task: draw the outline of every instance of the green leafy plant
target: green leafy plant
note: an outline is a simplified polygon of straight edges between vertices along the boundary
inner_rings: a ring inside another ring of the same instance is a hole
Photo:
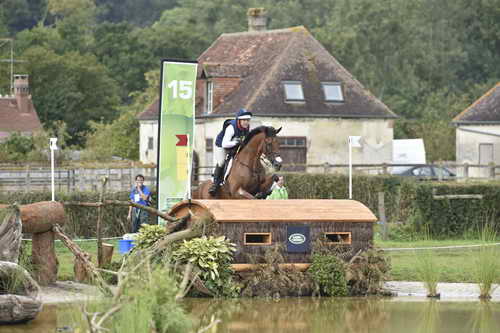
[[[150,225],[144,224],[140,227],[138,235],[134,242],[137,249],[146,249],[150,247],[157,241],[163,237],[167,234],[165,227],[158,225]]]
[[[333,255],[314,254],[312,257],[312,263],[308,270],[309,273],[316,284],[321,294],[329,296],[346,296],[348,292],[346,277],[346,265],[342,260]]]
[[[233,259],[232,255],[236,249],[234,244],[225,239],[225,236],[217,237],[209,237],[204,236],[187,241],[185,239],[173,253],[173,258],[181,263],[191,263],[200,270],[200,277],[210,291],[219,296],[236,296],[240,289],[233,283],[232,276],[233,272],[230,265]]]

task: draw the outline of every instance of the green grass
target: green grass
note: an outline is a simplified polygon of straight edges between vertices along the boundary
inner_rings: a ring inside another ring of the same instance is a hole
[[[59,263],[58,274],[58,280],[74,280],[74,256],[72,252],[60,241],[55,241],[55,247],[56,255]],[[77,244],[83,251],[88,253],[91,255],[91,259],[94,264],[96,264],[97,256],[97,243],[94,239],[93,241],[87,241],[77,242]],[[113,254],[112,261],[120,261],[123,256],[119,253],[118,248],[118,240],[103,241],[114,245],[114,250]],[[25,249],[31,255],[31,241],[24,241]]]

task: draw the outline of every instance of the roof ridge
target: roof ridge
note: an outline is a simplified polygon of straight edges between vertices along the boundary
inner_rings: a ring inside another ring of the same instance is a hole
[[[302,25],[298,26],[284,28],[261,31],[247,31],[237,32],[227,33],[223,33],[218,37],[238,37],[242,35],[250,35],[271,34],[276,33],[293,32],[291,33],[296,32],[299,30],[308,30]]]
[[[462,117],[471,109],[476,106],[485,98],[492,94],[495,89],[500,86],[500,82],[499,82],[496,84],[485,93],[479,98],[472,103],[471,105],[461,112],[456,116],[452,119],[452,122],[459,122]]]
[[[287,51],[293,44],[293,41],[298,37],[295,35],[287,41],[289,42],[274,62],[270,69],[266,74],[260,84],[254,92],[248,101],[245,105],[246,109],[252,110],[251,106],[256,100],[258,95],[271,79],[273,75],[276,71],[281,65],[281,60],[288,54]]]

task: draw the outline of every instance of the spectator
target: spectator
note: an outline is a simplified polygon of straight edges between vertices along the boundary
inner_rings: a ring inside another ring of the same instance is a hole
[[[135,185],[132,189],[130,195],[130,200],[135,203],[140,204],[145,206],[149,206],[150,199],[151,193],[148,187],[144,186],[144,175],[138,174],[135,178]],[[137,208],[130,206],[127,219],[132,222],[132,232],[137,233],[139,229],[142,224],[148,224],[149,215],[147,211]]]
[[[273,185],[271,194],[266,198],[269,200],[283,200],[288,199],[288,193],[286,188],[284,185],[284,176],[280,175],[277,180]]]

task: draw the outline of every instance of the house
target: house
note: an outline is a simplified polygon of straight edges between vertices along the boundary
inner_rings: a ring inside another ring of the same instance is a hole
[[[385,105],[368,91],[302,26],[276,30],[266,30],[266,17],[263,9],[251,9],[248,16],[249,32],[224,33],[198,58],[199,68],[197,83],[195,142],[195,151],[201,166],[211,166],[214,140],[221,128],[224,119],[232,118],[238,109],[245,108],[253,112],[252,127],[263,124],[277,128],[283,127],[280,136],[282,156],[285,164],[299,164],[296,166],[289,166],[287,170],[305,170],[305,164],[346,164],[348,160],[347,136],[362,136],[363,146],[353,150],[353,163],[390,163],[392,158],[393,122],[397,116]],[[141,125],[140,155],[143,162],[156,162],[158,101],[154,101],[139,117]]]
[[[360,202],[353,200],[306,200],[295,199],[290,200],[185,200],[174,205],[167,214],[178,218],[187,217],[187,224],[192,225],[208,218],[216,223],[212,231],[215,235],[224,235],[236,246],[233,268],[237,271],[248,269],[252,267],[250,257],[263,258],[268,249],[277,245],[286,265],[293,265],[300,269],[305,269],[311,264],[311,253],[316,242],[321,241],[324,245],[337,250],[341,249],[346,255],[345,259],[349,259],[357,253],[373,245],[373,226],[377,219],[370,209]]]
[[[5,140],[13,133],[17,132],[23,135],[31,135],[37,131],[42,130],[42,126],[35,109],[29,91],[28,75],[14,75],[14,95],[8,96],[0,96],[0,142]]]
[[[486,165],[492,163],[497,165],[500,164],[500,82],[499,82],[471,105],[454,118],[452,122],[456,127],[456,160],[457,164],[465,164],[463,163]],[[490,170],[487,168],[469,168],[468,173],[468,177],[490,177]],[[464,172],[463,168],[458,168],[458,176],[464,176]]]

